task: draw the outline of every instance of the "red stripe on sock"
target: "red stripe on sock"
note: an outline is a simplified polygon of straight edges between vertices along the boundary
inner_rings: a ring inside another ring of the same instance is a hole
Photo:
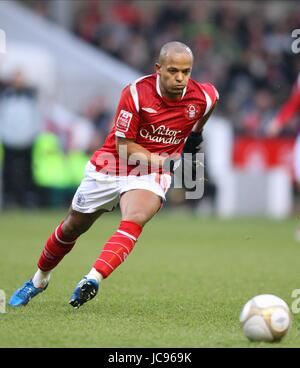
[[[47,241],[42,252],[38,261],[38,268],[45,272],[52,270],[63,258],[66,254],[70,252],[74,245],[75,245],[76,239],[68,237],[63,234],[62,229],[63,221],[58,227],[51,235]]]
[[[93,266],[97,271],[101,273],[104,278],[108,277],[127,257],[133,249],[136,242],[128,236],[134,237],[136,239],[138,238],[142,230],[141,226],[133,222],[129,221],[121,221],[121,223],[118,230],[126,232],[129,236],[124,235],[117,232],[108,240],[104,247],[102,252],[97,260]]]

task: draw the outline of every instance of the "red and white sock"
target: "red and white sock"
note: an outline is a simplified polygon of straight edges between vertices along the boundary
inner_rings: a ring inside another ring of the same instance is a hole
[[[142,226],[134,222],[130,221],[121,221],[120,225],[118,229],[114,235],[108,240],[103,249],[99,257],[96,261],[93,267],[98,272],[105,278],[109,276],[120,264],[124,262],[127,257],[133,249],[136,242],[142,230]]]
[[[46,272],[50,271],[57,266],[57,265],[63,258],[67,253],[69,253],[75,244],[77,238],[68,237],[63,234],[62,229],[63,221],[51,235],[47,241],[42,252],[38,261],[38,267],[41,271]]]

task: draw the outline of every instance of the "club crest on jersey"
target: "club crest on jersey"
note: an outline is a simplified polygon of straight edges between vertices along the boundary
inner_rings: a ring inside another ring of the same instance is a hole
[[[200,110],[198,105],[190,104],[187,107],[186,111],[186,115],[190,120],[194,119],[198,116],[199,112],[199,110]]]
[[[127,132],[129,128],[131,120],[132,120],[133,114],[127,111],[123,110],[121,110],[117,119],[116,126],[117,130],[121,132]]]

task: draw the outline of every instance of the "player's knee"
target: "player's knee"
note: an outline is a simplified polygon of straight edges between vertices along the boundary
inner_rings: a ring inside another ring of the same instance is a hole
[[[87,231],[89,227],[88,228],[87,224],[79,220],[72,217],[70,219],[70,217],[65,220],[65,221],[62,228],[63,232],[66,236],[74,237],[78,237],[79,236],[83,233]]]
[[[129,221],[131,221],[138,224],[138,225],[143,226],[149,221],[149,216],[141,211],[136,211],[127,215],[125,219],[125,217],[122,219]]]

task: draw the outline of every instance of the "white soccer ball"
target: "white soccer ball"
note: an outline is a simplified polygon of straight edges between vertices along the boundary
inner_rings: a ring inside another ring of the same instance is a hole
[[[288,331],[291,325],[291,314],[288,305],[283,300],[276,296],[268,294],[260,295],[254,297],[247,302],[243,308],[240,315],[240,320],[244,334],[251,341],[264,341],[268,342],[275,341],[280,341]]]

